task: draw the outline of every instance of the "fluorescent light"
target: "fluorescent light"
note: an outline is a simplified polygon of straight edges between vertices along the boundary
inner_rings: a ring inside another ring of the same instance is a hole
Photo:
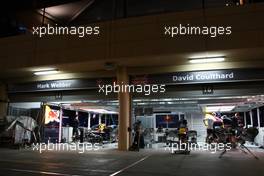
[[[42,75],[47,75],[56,74],[60,72],[57,70],[48,70],[44,71],[45,70],[41,71],[34,72],[34,75],[39,75],[37,76]]]
[[[57,68],[53,67],[43,67],[39,68],[37,68],[30,70],[34,72],[46,71],[53,70],[57,70]]]
[[[205,112],[226,112],[231,111],[236,107],[234,106],[207,106],[205,110],[207,111]]]
[[[217,62],[221,62],[225,61],[225,58],[223,57],[210,57],[206,58],[202,58],[190,59],[189,62],[194,64],[199,63],[208,63]]]

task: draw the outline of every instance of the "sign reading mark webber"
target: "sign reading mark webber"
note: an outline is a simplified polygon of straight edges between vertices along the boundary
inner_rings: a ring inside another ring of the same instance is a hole
[[[113,80],[112,78],[103,78],[101,79],[81,79],[61,80],[57,80],[43,81],[27,83],[16,84],[12,84],[8,86],[8,92],[10,93],[21,92],[25,92],[44,91],[52,91],[71,90],[90,89],[97,89],[98,85],[105,84],[112,84]]]

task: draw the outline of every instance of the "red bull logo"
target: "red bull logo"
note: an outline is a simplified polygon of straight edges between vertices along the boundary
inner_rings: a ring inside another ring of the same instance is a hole
[[[51,122],[60,122],[60,111],[58,110],[54,110],[49,107],[49,106],[46,106],[45,109],[45,124],[47,124]]]

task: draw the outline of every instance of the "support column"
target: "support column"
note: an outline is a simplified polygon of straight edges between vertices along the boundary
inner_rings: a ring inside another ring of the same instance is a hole
[[[250,124],[253,128],[253,117],[252,110],[250,110]]]
[[[260,111],[258,107],[257,109],[257,116],[258,128],[260,128]]]
[[[244,126],[247,127],[247,121],[246,116],[246,112],[244,112]]]
[[[98,124],[101,124],[102,123],[101,119],[102,121],[102,114],[99,114],[99,119]]]
[[[60,121],[59,126],[59,140],[55,142],[57,143],[61,143],[62,139],[62,133],[63,135],[62,126],[62,118],[63,118],[62,114],[63,114],[62,106],[60,103],[60,110],[59,117]]]
[[[88,116],[88,128],[90,131],[91,127],[91,113],[89,113]]]
[[[193,116],[191,113],[191,123],[192,129],[191,127],[192,131],[194,128],[193,121],[194,123]]]
[[[118,127],[118,149],[121,150],[128,150],[129,146],[129,141],[130,137],[129,136],[128,127],[130,126],[131,116],[131,110],[130,106],[131,104],[131,100],[129,92],[125,91],[127,92],[120,92],[118,93],[119,107]],[[117,70],[117,84],[120,85],[128,85],[129,83],[129,77],[127,73],[127,69],[124,67],[118,67]]]
[[[8,100],[8,98],[6,90],[6,86],[2,84],[0,84],[0,121],[4,120],[4,119],[7,114]]]
[[[132,125],[133,111],[133,105],[132,101],[133,103],[132,96],[130,93],[129,98],[130,98],[129,101],[129,125],[128,125],[130,128],[131,129],[128,134],[129,135],[128,139],[129,137],[128,141],[129,139],[129,146],[131,146],[133,142],[132,134],[132,130],[133,124]]]

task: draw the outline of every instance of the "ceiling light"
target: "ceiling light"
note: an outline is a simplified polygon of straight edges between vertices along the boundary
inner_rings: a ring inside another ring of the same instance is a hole
[[[236,107],[234,106],[207,106],[205,110],[207,111],[205,112],[226,112],[231,111]]]
[[[189,62],[194,64],[199,63],[208,63],[217,62],[221,62],[225,61],[225,58],[223,57],[210,57],[206,58],[200,58],[190,59]]]
[[[38,71],[34,72],[34,75],[39,75],[37,76],[42,75],[47,75],[56,74],[60,72],[57,70],[41,70],[43,71]]]
[[[31,69],[32,72],[36,72],[45,71],[53,70],[57,70],[57,68],[53,67],[40,67],[42,68],[37,68]]]

